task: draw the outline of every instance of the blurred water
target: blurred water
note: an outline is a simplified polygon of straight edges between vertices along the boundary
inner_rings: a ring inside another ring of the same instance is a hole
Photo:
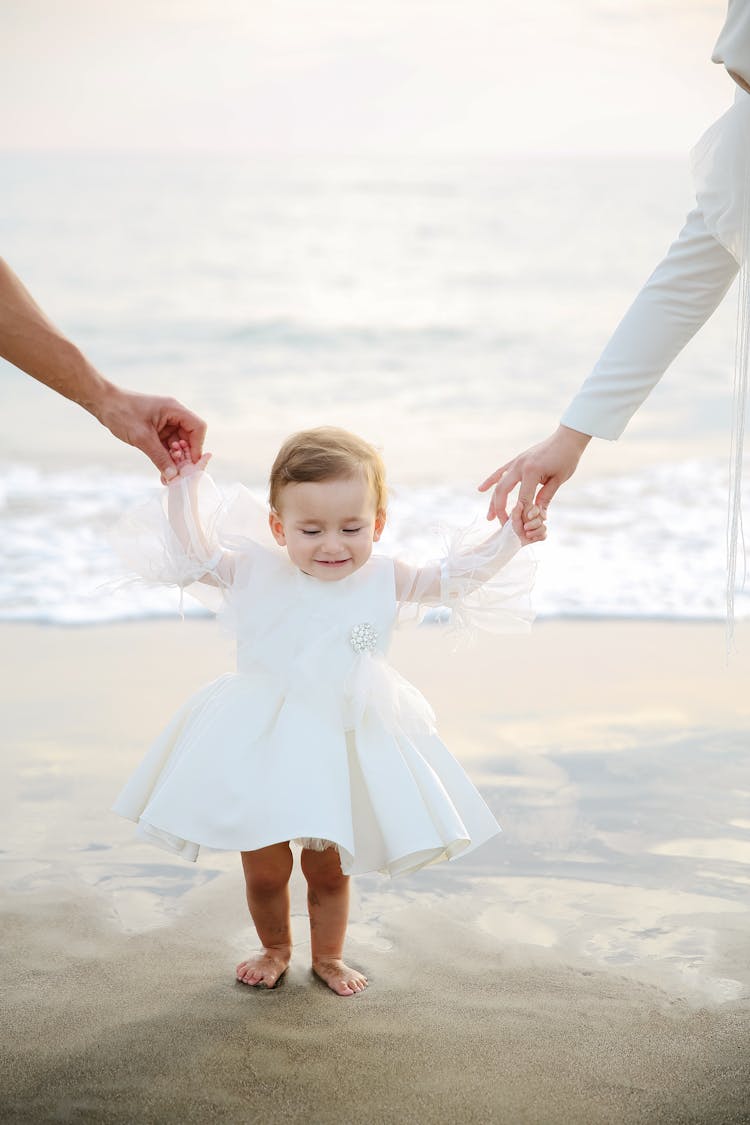
[[[463,523],[483,510],[474,485],[503,459],[549,431],[640,284],[677,231],[691,200],[685,164],[664,160],[266,161],[240,157],[0,154],[0,247],[51,315],[102,369],[124,385],[176,394],[208,419],[218,478],[238,477],[260,490],[282,437],[299,426],[331,422],[354,428],[383,447],[396,497],[387,549],[429,549],[428,530],[438,521]],[[575,478],[555,506],[551,540],[545,547],[537,600],[542,614],[720,617],[724,582],[723,548],[733,311],[731,299],[683,355],[617,446],[600,445],[585,460],[607,479]],[[97,588],[117,571],[102,532],[150,484],[144,462],[71,406],[0,362],[5,427],[0,452],[0,618],[79,622],[175,611],[172,595],[132,590],[124,600]]]
[[[534,601],[540,617],[630,617],[716,620],[724,614],[724,519],[726,479],[723,464],[697,460],[583,485],[563,496],[555,508],[550,539],[535,550],[540,561]],[[108,532],[125,510],[157,492],[147,476],[101,472],[94,475],[74,470],[51,472],[35,467],[15,466],[0,473],[0,620],[77,624],[176,615],[179,605],[178,592],[120,581],[128,576],[109,546]],[[387,554],[402,554],[425,561],[442,553],[441,531],[475,522],[479,534],[490,528],[482,519],[484,504],[452,484],[396,487],[391,501],[388,527],[377,549]],[[738,617],[750,613],[750,599],[745,591],[737,597]],[[184,612],[197,616],[207,612],[187,599]],[[265,490],[258,485],[254,494],[263,502]]]

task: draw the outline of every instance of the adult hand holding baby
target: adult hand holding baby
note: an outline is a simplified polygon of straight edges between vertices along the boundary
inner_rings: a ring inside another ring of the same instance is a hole
[[[192,461],[199,461],[206,430],[206,423],[174,398],[137,393],[121,388],[105,379],[72,342],[56,328],[4,260],[0,257],[0,356],[31,376],[90,412],[120,440],[142,450],[167,480],[177,474],[168,449],[174,440],[184,440],[189,445]]]
[[[543,539],[547,533],[544,524],[548,506],[560,486],[573,475],[583,452],[590,440],[590,436],[560,424],[557,431],[545,440],[517,455],[499,468],[478,486],[479,491],[486,491],[494,485],[487,514],[488,519],[498,518],[503,525],[511,518],[514,529],[521,539],[532,542]],[[520,484],[518,499],[509,516],[507,509],[509,495]]]

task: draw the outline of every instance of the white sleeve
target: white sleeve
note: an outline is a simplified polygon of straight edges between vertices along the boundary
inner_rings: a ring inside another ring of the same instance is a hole
[[[681,233],[638,295],[611,338],[593,370],[560,419],[568,427],[599,438],[616,439],[678,354],[718,307],[739,269],[734,256],[707,229],[702,210],[698,208],[691,212]]]
[[[169,544],[172,562],[178,575],[179,586],[198,581],[221,587],[230,587],[234,579],[236,553],[225,549],[220,545],[216,525],[218,515],[222,510],[222,499],[211,478],[202,470],[186,476],[179,476],[167,486],[167,510],[169,525],[177,541]]]
[[[148,500],[124,513],[109,535],[110,543],[128,571],[150,585],[168,585],[185,589],[216,611],[222,604],[222,591],[231,586],[234,580],[236,552],[228,548],[222,530],[226,509],[223,497],[207,473],[197,472],[189,477],[180,477],[166,489],[162,488]]]
[[[471,633],[477,628],[493,632],[527,631],[534,616],[530,600],[535,566],[527,551],[520,559],[521,542],[509,522],[488,538],[478,542],[472,529],[456,532],[451,536],[445,556],[420,567],[410,565],[402,560],[394,560],[396,596],[400,606],[399,620],[420,619],[428,608],[438,606],[451,608],[451,630]]]

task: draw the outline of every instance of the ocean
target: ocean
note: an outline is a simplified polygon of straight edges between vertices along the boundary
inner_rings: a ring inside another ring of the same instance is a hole
[[[636,292],[679,229],[692,198],[686,160],[617,158],[429,160],[277,160],[227,156],[47,154],[0,154],[0,244],[3,254],[48,313],[108,376],[124,386],[176,395],[208,420],[213,473],[220,484],[242,479],[263,500],[267,470],[283,437],[302,426],[331,423],[355,429],[384,450],[393,498],[383,550],[433,557],[440,541],[437,529],[481,520],[487,505],[475,485],[507,458],[548,434]],[[596,440],[550,510],[549,541],[540,547],[536,605],[540,616],[719,620],[724,614],[726,501],[735,306],[731,294],[615,444]],[[0,361],[0,392],[5,423],[0,446],[0,619],[74,625],[176,614],[177,592],[116,585],[123,568],[108,546],[108,530],[124,511],[158,486],[147,460],[113,439],[85,413]],[[750,615],[750,598],[741,593],[737,616]]]

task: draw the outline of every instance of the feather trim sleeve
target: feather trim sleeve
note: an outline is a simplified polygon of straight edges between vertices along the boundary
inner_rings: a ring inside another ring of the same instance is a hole
[[[253,554],[267,550],[258,542],[269,535],[266,512],[244,487],[238,485],[227,495],[222,494],[207,473],[198,471],[190,475],[181,476],[149,500],[125,514],[110,536],[113,547],[126,567],[148,584],[173,586],[188,592],[215,612],[221,608],[225,592],[234,585],[241,564],[252,563]]]
[[[527,552],[519,554],[522,544],[509,522],[487,539],[479,539],[476,528],[456,530],[447,536],[445,556],[418,568],[398,559],[394,562],[397,599],[399,603],[399,620],[421,620],[430,608],[442,606],[451,610],[450,629],[453,634],[471,637],[478,629],[498,633],[527,632],[534,616],[530,598],[536,564]]]

